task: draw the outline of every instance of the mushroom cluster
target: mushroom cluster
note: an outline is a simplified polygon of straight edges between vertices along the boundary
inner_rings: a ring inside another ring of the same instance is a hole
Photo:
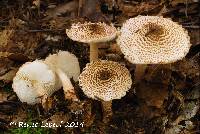
[[[132,63],[136,64],[135,75],[135,79],[136,83],[141,79],[145,71],[147,64],[165,64],[174,62],[183,58],[187,54],[189,50],[191,45],[190,40],[188,33],[182,26],[175,22],[170,19],[165,18],[157,16],[137,16],[139,17],[132,18],[126,21],[121,28],[120,34],[117,39],[117,43],[120,47],[122,52],[127,60]],[[132,83],[130,75],[127,69],[121,66],[117,63],[109,61],[98,61],[98,48],[96,43],[101,42],[108,41],[114,39],[117,34],[116,29],[103,23],[90,23],[87,22],[82,24],[81,23],[73,24],[71,28],[66,30],[67,36],[73,40],[90,44],[90,61],[91,63],[87,65],[79,77],[79,83],[82,88],[83,92],[89,97],[95,99],[102,100],[102,102],[108,102],[114,99],[119,99],[126,94]]]
[[[45,96],[49,97],[50,96],[56,91],[62,87],[62,85],[65,93],[65,98],[68,99],[77,100],[77,96],[75,94],[73,85],[71,83],[70,78],[73,78],[76,82],[78,79],[78,77],[80,73],[80,69],[78,60],[75,55],[65,51],[59,51],[58,54],[49,55],[45,60],[45,61],[40,60],[36,60],[32,62],[28,62],[21,66],[13,80],[13,82],[12,86],[17,95],[22,102],[26,102],[29,104],[35,104],[41,102],[41,98]]]
[[[76,56],[66,51],[59,51],[57,54],[49,55],[44,61],[38,60],[24,64],[19,70],[13,80],[13,88],[22,102],[26,102],[30,104],[40,103],[40,97],[45,95],[49,96],[59,89],[63,86],[66,99],[78,100],[71,82],[70,77],[75,81],[79,81],[79,84],[86,96],[93,99],[102,101],[103,112],[104,116],[103,119],[106,123],[108,113],[112,115],[112,100],[116,99],[120,99],[125,96],[129,89],[131,88],[132,82],[131,74],[127,68],[117,62],[104,60],[98,60],[98,47],[97,43],[111,41],[117,36],[117,31],[115,27],[102,22],[96,23],[86,22],[84,23],[77,23],[72,25],[70,29],[66,29],[66,33],[69,38],[75,41],[90,44],[90,61],[83,70],[81,74],[78,60]],[[169,19],[157,16],[137,16],[139,17],[132,18],[126,21],[122,26],[119,37],[117,39],[117,43],[120,47],[122,52],[130,63],[136,64],[135,77],[136,82],[140,80],[145,70],[146,64],[165,64],[181,60],[188,52],[191,46],[190,39],[186,30],[182,28],[182,26]]]

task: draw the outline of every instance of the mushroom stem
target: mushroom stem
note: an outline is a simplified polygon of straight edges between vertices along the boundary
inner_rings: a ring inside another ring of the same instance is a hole
[[[147,65],[145,64],[137,64],[135,70],[135,83],[141,82],[140,81],[143,77],[144,74],[147,67]]]
[[[91,43],[90,46],[90,62],[95,61],[98,59],[98,47],[96,43]]]
[[[75,90],[74,92],[74,88],[69,78],[61,69],[57,69],[56,72],[60,79],[62,83],[65,96],[65,99],[69,99],[74,101],[78,101],[79,100],[77,96],[76,95]]]
[[[112,109],[112,101],[100,101],[102,102],[103,116],[103,122],[105,123],[109,122],[110,118],[112,115],[113,114]]]

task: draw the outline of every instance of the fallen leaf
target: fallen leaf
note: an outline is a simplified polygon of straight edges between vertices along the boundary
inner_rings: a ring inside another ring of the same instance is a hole
[[[116,61],[117,62],[122,60],[122,57],[121,59],[120,55],[112,53],[110,54],[106,54],[106,58],[107,60]]]
[[[82,114],[84,125],[87,127],[91,126],[94,122],[95,116],[96,115],[92,114],[92,105],[91,101],[89,101],[84,104],[83,116]]]
[[[53,98],[51,97],[49,97],[45,95],[42,97],[42,106],[46,112],[47,111],[48,111],[52,108],[53,104]]]
[[[10,94],[9,93],[5,92],[2,89],[0,89],[0,103],[8,100],[7,99]],[[1,87],[0,87],[1,88]]]
[[[145,80],[149,81],[147,82],[158,83],[168,85],[170,80],[172,71],[171,70],[171,66],[169,65],[152,65],[147,68],[147,73],[145,75]]]
[[[40,8],[40,0],[35,0],[31,3],[34,5],[39,8]]]
[[[84,123],[85,126],[88,127],[92,125],[94,121],[95,115],[92,114],[92,102],[90,101],[84,101],[80,102],[73,102],[69,107],[68,105],[68,109],[70,109],[71,113],[78,114],[80,114],[81,118],[81,119]]]
[[[199,60],[200,53],[197,53],[196,55],[188,59],[184,59],[180,61],[173,64],[172,67],[173,71],[175,71],[179,73],[179,74],[183,73],[182,74],[186,76],[184,77],[188,77],[191,78],[194,82],[194,83],[199,81],[200,79],[199,69],[200,67],[199,63],[200,59]]]
[[[148,83],[142,82],[136,89],[136,94],[138,97],[139,98],[143,99],[147,104],[149,106],[153,106],[157,108],[161,108],[163,104],[164,100],[168,98],[168,86],[160,84]]]
[[[195,116],[197,113],[200,107],[199,106],[200,103],[197,101],[187,101],[184,103],[184,107],[182,107],[182,109],[180,111],[179,115],[174,122],[175,124],[179,124],[180,122],[184,120],[188,120]]]
[[[115,53],[119,55],[123,54],[122,53],[120,48],[119,45],[118,46],[115,42],[114,44],[110,45],[110,47],[108,51],[111,53]]]
[[[171,0],[171,5],[174,7],[178,5],[179,4],[189,4],[198,2],[198,0]]]
[[[191,44],[194,46],[196,46],[200,44],[200,36],[199,38],[200,29],[189,29],[188,32],[189,30],[190,41],[191,39]]]
[[[148,12],[154,9],[159,7],[164,3],[160,2],[162,3],[154,3],[146,2],[142,2],[139,4],[133,5],[122,3],[124,4],[117,4],[119,5],[119,9],[123,11],[122,12],[126,15],[131,16],[135,16],[141,14],[145,12]]]
[[[13,122],[17,122],[15,123],[22,122],[26,122],[28,118],[28,114],[26,110],[25,111],[22,107],[18,109],[17,113],[13,116],[12,121]]]
[[[7,83],[12,81],[15,75],[18,70],[19,69],[13,69],[11,70],[2,76],[0,76],[0,80],[2,80]]]
[[[4,75],[4,74],[10,70],[14,65],[14,62],[12,61],[7,58],[0,57],[0,76]]]
[[[47,13],[47,18],[46,16],[44,20],[49,20],[49,19],[58,17],[58,16],[68,12],[68,13],[72,14],[73,13],[77,14],[78,8],[78,1],[76,0],[72,1],[71,1],[57,6],[56,8],[47,10],[46,15]]]
[[[67,114],[62,113],[64,112],[58,112],[56,113],[48,119],[44,120],[43,123],[44,124],[48,123],[48,124],[52,123],[50,124],[55,124],[59,126],[65,124],[63,123],[67,123],[69,120],[69,115]],[[57,129],[59,127],[52,127],[53,129]]]

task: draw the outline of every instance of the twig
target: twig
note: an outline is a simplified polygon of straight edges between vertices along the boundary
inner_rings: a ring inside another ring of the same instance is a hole
[[[187,9],[188,11],[188,0],[186,0],[185,3],[186,4],[185,13],[186,18],[188,18]]]
[[[184,26],[182,27],[186,28],[199,29],[200,27],[200,26],[194,25],[190,25],[192,26]]]

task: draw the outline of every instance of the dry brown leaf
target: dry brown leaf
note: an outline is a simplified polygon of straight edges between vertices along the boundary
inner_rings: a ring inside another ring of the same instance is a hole
[[[141,14],[141,13],[150,11],[156,8],[157,8],[163,4],[161,3],[155,3],[157,4],[148,2],[142,2],[142,3],[136,5],[124,4],[119,4],[121,5],[118,4],[121,11],[126,15],[131,16],[135,16]]]
[[[0,57],[0,76],[4,75],[7,71],[8,71],[14,66],[14,62],[6,58]]]
[[[34,50],[38,47],[38,44],[41,39],[41,33],[35,33],[26,31],[27,28],[24,25],[25,22],[20,21],[22,20],[16,19],[12,19],[7,27],[1,32],[0,37],[0,57],[4,57],[13,58],[12,60],[17,60],[18,57],[19,59],[19,61],[25,61],[28,59],[34,59],[38,56],[37,55]],[[17,30],[19,29],[24,29],[22,30]]]
[[[168,12],[168,11],[167,7],[164,5],[157,15],[158,16],[164,16],[162,15]]]
[[[148,106],[153,106],[157,108],[161,108],[165,99],[167,99],[168,95],[168,86],[163,85],[159,84],[154,84],[152,83],[148,84],[143,82],[143,83],[140,84],[136,89],[136,94],[139,98],[144,99]]]
[[[14,53],[6,52],[0,52],[0,57],[6,58],[12,54]]]
[[[197,0],[171,0],[171,5],[174,7],[178,5],[179,4],[189,4],[194,3],[199,1]]]
[[[200,61],[199,59],[200,53],[197,53],[196,55],[189,59],[184,59],[178,62],[173,64],[173,68],[175,72],[176,71],[180,73],[179,74],[181,73],[186,76],[188,76],[193,79],[193,80],[198,82],[200,80],[199,67],[200,69],[199,61]]]
[[[0,80],[2,80],[7,83],[12,81],[15,75],[18,70],[17,69],[13,69],[11,70],[2,76],[0,76]]]
[[[92,105],[90,101],[88,101],[88,102],[84,104],[83,119],[84,125],[87,127],[91,126],[93,124],[95,117],[94,113],[93,115],[92,112]]]
[[[70,109],[71,113],[74,113],[76,111],[83,111],[84,105],[86,102],[81,102],[83,101],[79,102],[74,102],[70,104],[72,105],[70,105],[66,108]]]
[[[106,54],[106,59],[109,60],[118,62],[122,60],[123,59],[119,56],[121,55],[110,53],[112,54]]]
[[[198,12],[199,5],[197,4],[191,4],[193,5],[186,6],[180,9],[179,12],[180,13],[185,13],[183,14],[187,13],[188,15],[191,14],[198,14],[199,10]]]
[[[46,112],[47,111],[48,111],[52,108],[53,104],[53,98],[51,97],[46,96],[48,95],[44,95],[42,98],[42,106]]]
[[[92,114],[92,108],[91,110],[92,106],[92,102],[90,101],[83,101],[81,102],[74,102],[69,106],[68,107],[71,111],[71,113],[80,114],[81,114],[82,119],[84,123],[84,126],[88,127],[92,125],[94,121],[95,115]]]
[[[28,114],[26,110],[25,111],[22,107],[18,110],[17,114],[14,115],[12,119],[12,122],[17,122],[15,123],[22,122],[26,122],[27,118],[28,118]]]
[[[98,0],[83,0],[82,10],[80,10],[81,12],[80,11],[80,16],[85,17],[90,17],[90,15],[91,15],[98,12],[98,13],[101,12],[101,8]]]
[[[58,112],[56,113],[48,119],[44,120],[43,123],[44,124],[48,123],[48,124],[52,123],[50,124],[54,124],[58,126],[59,126],[67,122],[68,122],[69,118],[69,115],[65,114],[62,112]],[[57,129],[57,127],[52,127],[53,129]]]
[[[0,91],[0,103],[8,100],[7,99],[7,98],[10,94],[6,92],[4,92],[1,88]]]
[[[188,32],[189,30],[189,34],[191,42],[193,46],[196,46],[200,44],[200,29],[189,29]]]
[[[151,65],[153,66],[149,66],[148,69],[147,73],[145,75],[145,79],[150,82],[155,83],[159,83],[163,84],[168,85],[171,77],[171,66],[169,65]]]
[[[144,116],[149,119],[151,119],[155,117],[159,117],[161,114],[161,110],[159,109],[151,108],[153,107],[149,106],[145,103],[141,104],[140,105],[140,106],[137,112],[141,115],[140,116],[144,117]]]
[[[39,8],[40,8],[40,0],[35,0],[31,3],[34,5]]]
[[[119,45],[118,46],[115,42],[114,44],[110,45],[109,52],[118,54],[119,55],[123,54],[122,53],[120,48]]]
[[[182,107],[182,109],[180,111],[179,115],[174,122],[175,124],[179,124],[181,121],[185,120],[189,120],[196,115],[200,107],[199,105],[200,103],[197,101],[188,101],[184,103],[184,107]]]
[[[58,5],[56,8],[47,10],[46,15],[47,13],[47,17],[44,19],[47,20],[51,18],[55,18],[59,16],[60,15],[65,14],[63,13],[77,14],[78,8],[78,1],[76,0],[72,1],[71,1],[64,4]]]
[[[112,8],[115,4],[115,0],[105,0],[105,2],[108,6],[108,10],[112,10]]]

